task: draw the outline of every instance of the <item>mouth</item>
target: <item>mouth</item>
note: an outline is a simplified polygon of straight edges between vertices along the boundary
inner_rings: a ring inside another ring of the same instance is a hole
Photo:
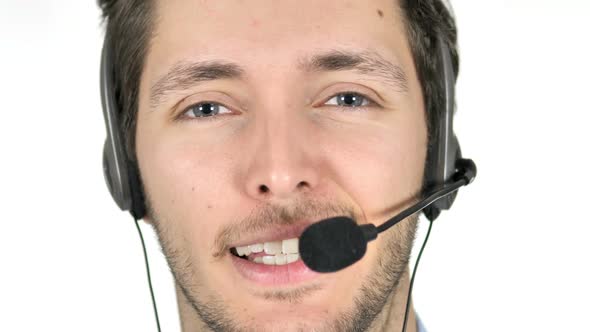
[[[234,246],[229,249],[231,262],[236,271],[245,279],[259,286],[271,287],[274,286],[292,286],[301,284],[312,279],[320,276],[320,274],[309,269],[300,258],[299,251],[299,237],[309,224],[275,230],[273,234],[267,234],[266,236]]]
[[[299,238],[290,238],[290,239],[268,242],[250,244],[250,245],[232,247],[229,252],[236,257],[247,260],[256,264],[273,265],[284,265],[294,263],[300,259],[299,252]]]

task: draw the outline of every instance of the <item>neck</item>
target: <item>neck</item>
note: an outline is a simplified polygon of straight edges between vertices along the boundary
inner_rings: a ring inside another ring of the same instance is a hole
[[[373,326],[376,326],[371,331],[402,331],[404,320],[406,305],[409,289],[409,280],[410,272],[408,268],[400,279],[398,284],[391,296],[389,300],[383,308],[381,315],[379,315]],[[410,302],[409,314],[408,315],[406,332],[417,332],[417,325],[416,318],[412,303]]]
[[[378,316],[372,326],[371,331],[375,332],[380,331],[401,331],[405,313],[406,301],[408,293],[409,281],[409,268],[400,279],[396,288]],[[182,332],[205,331],[210,331],[204,323],[200,320],[198,315],[193,308],[178,285],[176,283],[176,290],[177,300]],[[416,317],[413,309],[413,305],[410,302],[410,309],[408,317],[407,328],[406,332],[417,332]]]

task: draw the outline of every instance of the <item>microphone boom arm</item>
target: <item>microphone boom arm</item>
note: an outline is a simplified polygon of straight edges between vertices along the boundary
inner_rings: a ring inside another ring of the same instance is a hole
[[[422,210],[439,199],[446,196],[451,193],[458,190],[459,188],[468,184],[467,179],[463,178],[451,184],[445,185],[440,189],[434,192],[417,204],[410,207],[395,216],[386,222],[377,227],[371,224],[361,226],[368,242],[377,238],[377,234],[386,230],[413,214]]]

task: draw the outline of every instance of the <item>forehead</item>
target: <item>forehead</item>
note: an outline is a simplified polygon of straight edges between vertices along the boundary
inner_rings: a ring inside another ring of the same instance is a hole
[[[395,0],[255,0],[156,0],[154,35],[147,56],[144,74],[153,78],[163,75],[170,67],[181,61],[223,59],[242,64],[247,72],[265,70],[277,72],[296,68],[296,60],[324,51],[335,49],[367,50],[377,53],[389,61],[402,67],[413,67],[400,11]]]

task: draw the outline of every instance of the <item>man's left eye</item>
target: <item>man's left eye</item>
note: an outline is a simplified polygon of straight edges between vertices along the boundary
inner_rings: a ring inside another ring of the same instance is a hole
[[[356,107],[369,106],[375,103],[369,98],[359,93],[353,92],[344,92],[338,94],[334,96],[326,102],[326,105],[332,105],[342,107],[352,108]]]

